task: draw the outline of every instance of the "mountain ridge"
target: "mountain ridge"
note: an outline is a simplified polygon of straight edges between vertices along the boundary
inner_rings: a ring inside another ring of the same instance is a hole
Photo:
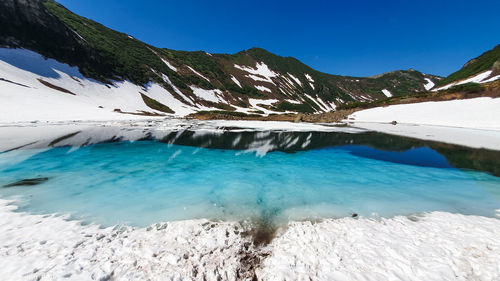
[[[352,102],[372,101],[393,96],[402,96],[428,90],[429,81],[436,84],[442,78],[412,70],[401,70],[382,74],[377,77],[355,77],[329,74],[318,71],[292,57],[284,57],[271,53],[264,49],[255,47],[232,54],[212,54],[202,51],[188,52],[155,47],[138,40],[127,34],[110,29],[98,23],[75,14],[53,0],[7,0],[0,2],[0,23],[7,28],[0,30],[0,45],[4,47],[28,49],[71,66],[77,66],[80,72],[85,76],[110,85],[120,81],[128,81],[143,88],[151,83],[156,83],[176,99],[194,110],[225,110],[259,114],[295,112],[311,113],[333,111],[336,106]],[[156,104],[155,108],[168,108],[173,106],[148,100],[147,104]],[[58,81],[51,81],[54,86],[61,87]],[[168,113],[176,110],[164,110]]]

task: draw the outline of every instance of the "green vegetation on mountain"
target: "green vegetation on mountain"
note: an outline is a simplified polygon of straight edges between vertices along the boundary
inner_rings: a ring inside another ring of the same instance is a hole
[[[167,73],[171,70],[166,67],[154,52],[152,47],[125,34],[110,29],[98,23],[75,14],[53,0],[46,0],[44,3],[48,10],[75,32],[77,36],[81,38],[83,44],[87,44],[96,51],[100,58],[100,63],[110,70],[111,73],[101,73],[102,68],[98,67],[86,66],[80,69],[83,73],[101,80],[105,80],[114,78],[119,80],[126,79],[138,84],[146,84],[154,75],[150,69],[153,68],[161,71]]]
[[[386,88],[395,96],[404,96],[424,91],[425,78],[438,82],[440,77],[423,74],[415,70],[396,71],[373,77],[352,77],[328,74],[317,71],[292,57],[282,57],[260,48],[253,48],[233,54],[211,54],[201,51],[194,52],[182,51],[153,47],[126,34],[108,28],[96,22],[73,13],[53,0],[1,0],[0,5],[0,46],[25,48],[39,53],[44,56],[77,67],[83,75],[105,83],[128,80],[135,84],[147,87],[149,82],[155,82],[161,85],[180,101],[185,102],[184,96],[202,106],[220,108],[226,110],[235,110],[234,106],[249,107],[249,98],[279,100],[272,109],[278,111],[292,111],[310,113],[323,110],[318,104],[319,99],[327,104],[339,105],[363,101],[373,101],[387,98],[381,91]],[[226,99],[224,103],[215,103],[202,99],[194,94],[192,86],[208,90],[217,88]],[[234,66],[239,65],[255,69],[257,63],[264,63],[276,74],[272,81],[264,77],[252,75]],[[148,106],[166,112],[171,109],[162,108],[158,102],[142,97]],[[300,103],[292,103],[285,100],[293,100]],[[166,62],[176,68],[174,71]],[[308,80],[309,75],[313,81]]]
[[[151,108],[162,112],[169,113],[176,113],[167,106],[141,93],[141,96],[146,105]]]
[[[440,81],[438,85],[445,85],[455,81],[461,80],[480,73],[488,70],[493,69],[500,72],[500,44],[494,48],[484,53],[478,57],[471,60],[464,65],[461,69],[454,73],[453,73],[444,79]]]

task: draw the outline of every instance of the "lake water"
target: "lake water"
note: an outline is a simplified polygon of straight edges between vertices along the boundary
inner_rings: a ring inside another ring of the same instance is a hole
[[[156,222],[199,218],[220,219],[249,219],[272,223],[281,223],[291,220],[330,218],[358,215],[375,218],[417,214],[422,212],[439,211],[494,217],[500,206],[500,159],[497,152],[470,149],[437,143],[429,143],[376,133],[307,132],[232,132],[204,133],[187,131],[166,132],[160,137],[148,133],[134,141],[115,136],[103,142],[89,144],[88,135],[81,131],[55,137],[40,147],[7,150],[0,154],[0,198],[15,199],[20,211],[42,214],[70,214],[75,218],[107,225],[122,223],[138,226],[146,226]],[[49,178],[39,185],[2,187],[20,180],[34,178]]]

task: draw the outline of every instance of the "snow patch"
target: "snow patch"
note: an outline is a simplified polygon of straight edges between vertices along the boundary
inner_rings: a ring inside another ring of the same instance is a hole
[[[303,102],[294,100],[288,99],[286,99],[287,102],[294,104],[300,104]]]
[[[272,93],[272,92],[269,88],[262,86],[256,85],[255,88],[262,92],[267,91],[267,92]]]
[[[167,66],[167,67],[176,72],[179,70],[171,64],[166,60],[162,58],[161,59]]]
[[[210,101],[216,103],[222,102],[223,103],[227,103],[224,99],[218,96],[222,94],[222,91],[218,89],[208,90],[203,89],[192,85],[190,87],[194,94],[199,97],[205,100]]]
[[[424,84],[424,88],[427,90],[428,90],[432,89],[435,85],[433,81],[432,80],[428,78],[424,78],[427,82],[428,83]]]
[[[489,79],[485,79],[488,78],[491,74],[492,72],[493,71],[489,70],[482,73],[476,75],[470,78],[466,79],[462,81],[451,83],[442,87],[432,90],[435,91],[446,90],[456,85],[460,85],[468,83],[486,83],[494,81],[498,79],[500,79],[500,75],[493,77]]]
[[[241,83],[236,79],[238,78],[235,78],[232,74],[231,76],[231,80],[241,88],[242,88]]]
[[[287,73],[290,77],[291,78],[299,85],[302,86],[302,82],[296,77],[293,75],[289,73]]]
[[[434,212],[413,218],[401,216],[389,219],[372,220],[365,218],[356,219],[348,218],[326,220],[318,223],[306,222],[290,222],[283,234],[272,241],[268,248],[271,253],[263,262],[257,273],[259,280],[409,280],[446,280],[469,279],[486,281],[500,278],[499,266],[500,254],[500,241],[497,237],[500,229],[500,220],[497,219],[440,212]]]
[[[211,81],[200,73],[193,69],[192,67],[188,66],[187,66],[191,71],[200,77],[204,79],[209,82]]]
[[[385,96],[388,97],[392,97],[392,96],[391,92],[386,89],[383,89],[382,91]],[[367,99],[365,97],[362,98]]]
[[[310,75],[306,73],[305,76],[308,81],[312,83],[314,83],[315,82],[313,78],[312,79],[312,75],[311,77]]]
[[[357,122],[372,122],[389,123],[395,120],[399,123],[427,125],[458,127],[491,130],[500,130],[500,114],[497,113],[500,106],[500,98],[481,97],[472,99],[432,102],[426,102],[411,104],[392,105],[385,107],[380,107],[359,111],[350,116]]]
[[[265,81],[274,84],[274,83],[271,78],[273,78],[277,76],[277,74],[268,67],[265,63],[261,62],[257,62],[255,68],[244,66],[242,66],[235,64],[234,67],[254,75],[246,75],[249,77],[255,80],[260,79],[264,79],[262,80],[257,80],[260,81]]]

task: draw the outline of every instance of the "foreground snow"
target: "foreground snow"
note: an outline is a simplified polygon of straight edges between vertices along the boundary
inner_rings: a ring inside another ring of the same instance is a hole
[[[421,217],[397,217],[390,219],[375,220],[346,218],[326,221],[314,224],[310,222],[292,222],[285,233],[271,243],[272,255],[265,260],[258,276],[265,280],[478,280],[497,280],[500,276],[500,220],[438,212],[434,212]]]
[[[249,227],[236,222],[212,222],[205,220],[197,220],[159,223],[147,228],[135,228],[127,226],[108,228],[100,228],[94,225],[83,225],[60,216],[45,216],[14,212],[15,207],[0,199],[0,273],[4,280],[110,280],[178,280],[182,279],[235,280],[248,277],[245,265],[246,258],[253,255],[259,255],[265,259],[257,266],[256,274],[259,280],[449,280],[494,280],[500,277],[500,220],[490,218],[435,212],[419,217],[399,217],[379,220],[346,218],[315,223],[307,222],[293,222],[278,231],[278,236],[269,245],[262,248],[255,248],[250,245],[250,238],[242,233]]]

